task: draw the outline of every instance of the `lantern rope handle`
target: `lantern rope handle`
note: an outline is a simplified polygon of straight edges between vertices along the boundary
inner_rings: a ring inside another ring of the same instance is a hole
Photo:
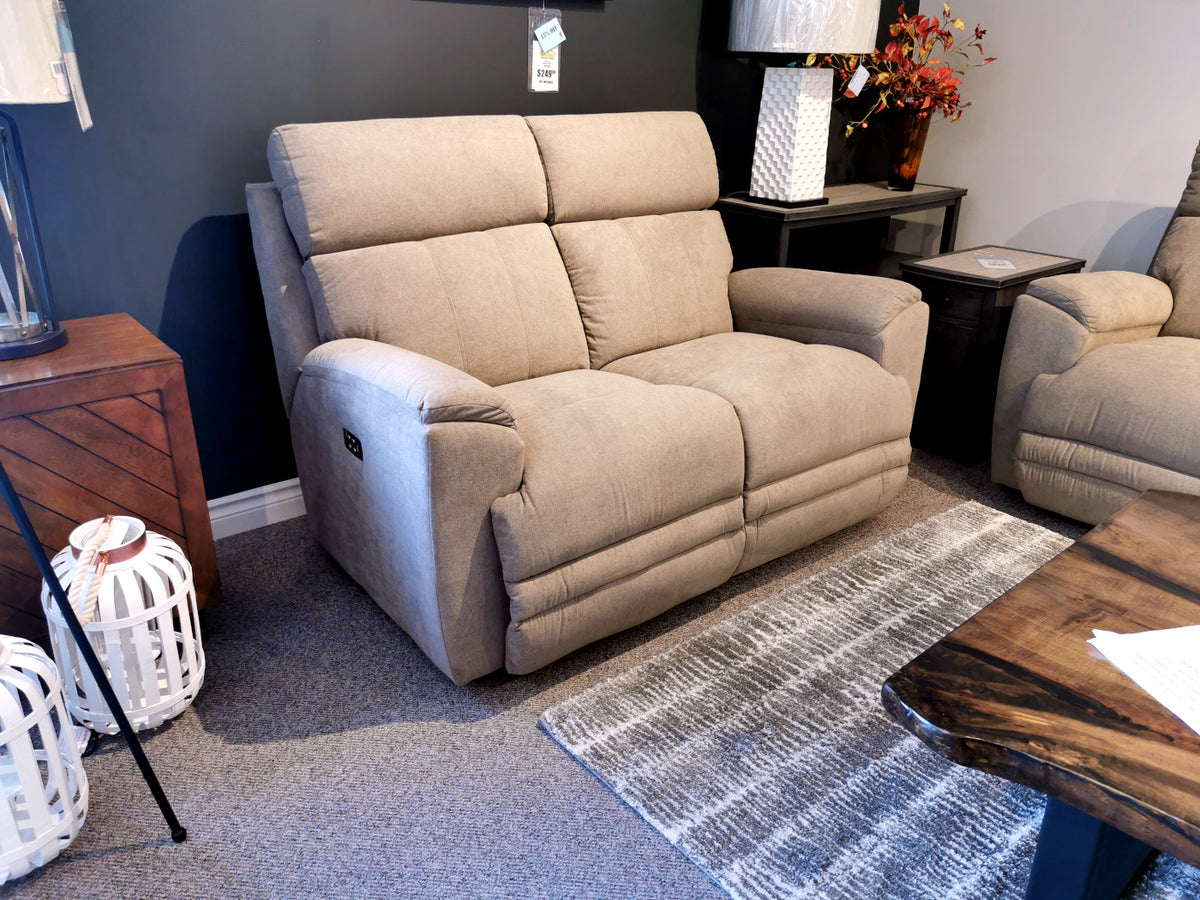
[[[90,582],[90,588],[85,605],[79,612],[80,625],[88,625],[94,618],[98,602],[98,596],[102,583],[101,575],[107,563],[107,553],[100,553],[99,549],[108,537],[113,525],[113,515],[107,515],[101,524],[91,536],[81,551],[71,581],[68,597],[72,609],[79,609],[79,598],[83,588],[88,570],[95,564],[95,573]]]

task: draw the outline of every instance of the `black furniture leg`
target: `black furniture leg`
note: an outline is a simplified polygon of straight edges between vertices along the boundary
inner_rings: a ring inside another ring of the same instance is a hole
[[[943,225],[940,237],[939,252],[944,254],[953,251],[956,242],[961,204],[961,198],[957,198],[945,209]]]
[[[1153,848],[1115,828],[1054,798],[1048,798],[1026,895],[1026,900],[1116,900],[1149,857],[1156,852]]]
[[[777,248],[775,265],[778,267],[786,267],[788,263],[790,236],[790,230],[782,223],[777,224],[777,233],[776,248]]]
[[[177,843],[186,840],[186,830],[179,822],[143,750],[139,741],[114,692],[89,640],[73,611],[69,601],[48,559],[2,463],[0,463],[0,490],[69,628],[78,648],[94,677],[105,702],[116,720],[119,728],[171,832],[172,839]]]

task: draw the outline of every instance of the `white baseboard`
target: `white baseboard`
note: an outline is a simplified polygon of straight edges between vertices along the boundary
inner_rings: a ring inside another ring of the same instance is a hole
[[[210,500],[208,504],[211,518],[214,540],[304,515],[305,509],[298,478],[289,480]]]

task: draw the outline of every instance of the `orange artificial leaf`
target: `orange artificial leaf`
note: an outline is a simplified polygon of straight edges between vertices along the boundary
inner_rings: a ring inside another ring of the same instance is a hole
[[[959,30],[965,29],[965,22],[960,18],[954,18],[952,22],[953,27]]]

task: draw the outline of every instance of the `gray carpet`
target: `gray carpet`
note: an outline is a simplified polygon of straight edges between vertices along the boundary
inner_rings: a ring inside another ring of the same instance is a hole
[[[121,739],[108,737],[85,763],[91,786],[89,816],[78,839],[51,865],[0,889],[0,898],[326,898],[330,897],[699,898],[721,900],[727,894],[537,728],[543,710],[662,653],[787,587],[967,498],[986,503],[1075,538],[1082,527],[1025,505],[1015,493],[989,485],[985,472],[917,453],[910,481],[886,511],[815,545],[754,570],[635,629],[591,646],[528,677],[493,675],[459,689],[433,668],[407,638],[314,544],[300,519],[218,541],[225,604],[201,615],[209,669],[195,706],[145,737],[145,748],[190,835],[186,844],[173,845]]]

